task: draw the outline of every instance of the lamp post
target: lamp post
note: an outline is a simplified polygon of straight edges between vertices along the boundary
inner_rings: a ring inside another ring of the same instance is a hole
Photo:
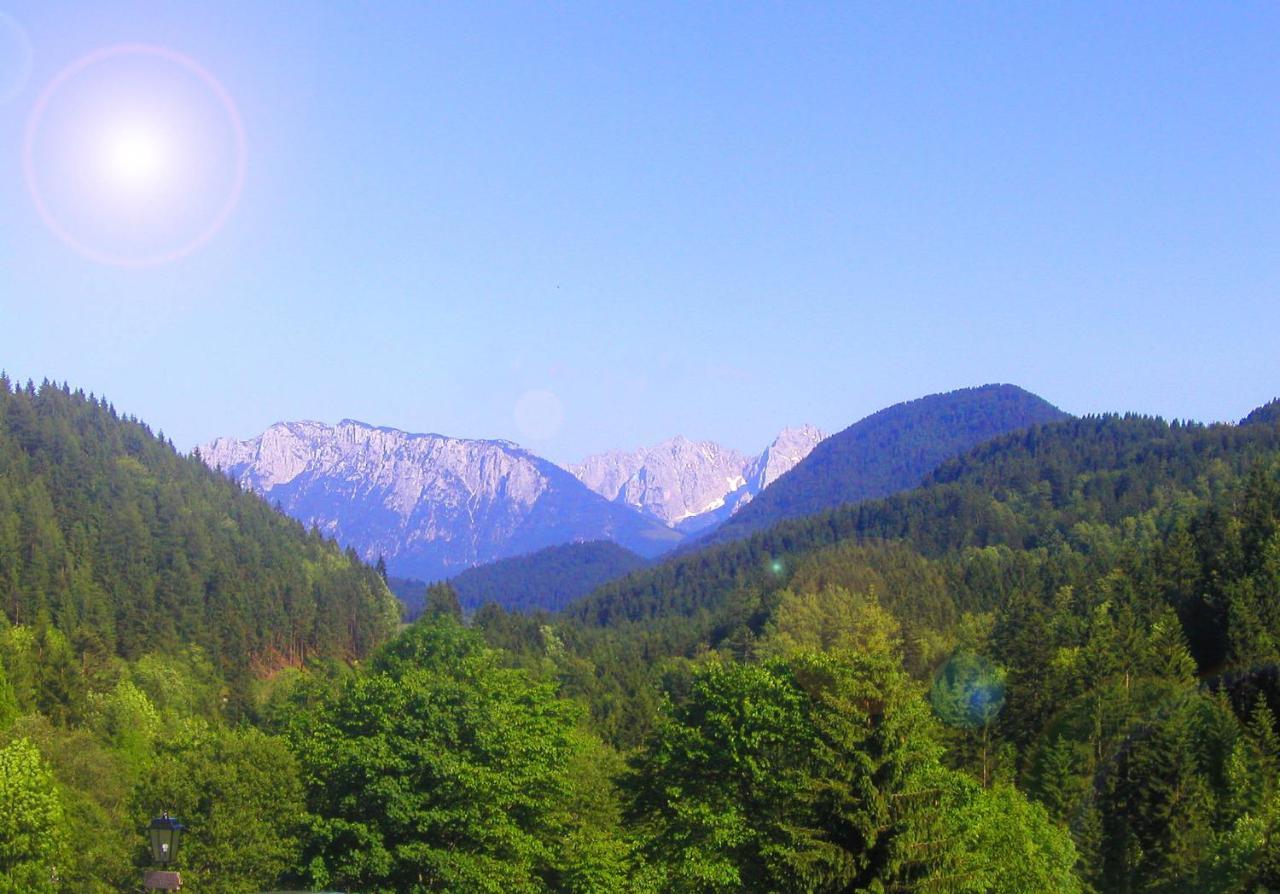
[[[152,859],[161,869],[148,871],[144,878],[144,886],[150,890],[178,890],[182,887],[179,873],[166,869],[176,858],[181,836],[185,828],[178,819],[170,817],[167,811],[153,819],[148,830]]]

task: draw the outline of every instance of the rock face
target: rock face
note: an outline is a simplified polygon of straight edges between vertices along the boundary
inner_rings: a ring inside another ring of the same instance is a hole
[[[382,555],[395,574],[427,580],[441,578],[475,565],[563,543],[608,539],[649,558],[670,548],[681,539],[680,535],[624,505],[604,500],[562,469],[508,442],[459,439],[433,434],[416,434],[345,420],[334,427],[315,422],[279,423],[250,441],[221,438],[199,448],[202,459],[268,499],[308,526],[313,525],[371,561]]]
[[[694,441],[678,436],[651,447],[629,452],[615,451],[589,457],[583,463],[569,466],[569,471],[595,492],[609,500],[632,507],[670,526],[721,507],[727,495],[745,486],[744,473],[748,460],[738,452],[709,441]]]
[[[567,467],[587,487],[609,500],[630,507],[683,532],[697,531],[718,523],[751,500],[759,492],[803,459],[824,436],[817,428],[807,425],[783,430],[762,454],[749,458],[736,451],[709,441],[694,441],[678,436],[651,447],[630,451],[613,451],[589,457],[581,463]]]
[[[807,424],[793,428],[785,428],[765,450],[749,464],[746,475],[748,487],[754,496],[806,458],[809,453],[827,436],[815,427]]]

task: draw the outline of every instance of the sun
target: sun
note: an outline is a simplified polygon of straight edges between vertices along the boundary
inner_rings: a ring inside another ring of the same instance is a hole
[[[178,261],[208,243],[221,229],[235,209],[244,186],[247,154],[244,128],[234,101],[219,81],[196,61],[165,47],[133,44],[106,47],[83,57],[58,73],[39,94],[28,116],[23,149],[23,168],[28,191],[41,218],[55,235],[89,259],[122,267],[151,267]]]
[[[138,196],[153,196],[163,191],[171,179],[176,161],[171,139],[162,129],[148,122],[133,122],[114,123],[102,135],[96,150],[100,177],[107,186],[118,192]]]

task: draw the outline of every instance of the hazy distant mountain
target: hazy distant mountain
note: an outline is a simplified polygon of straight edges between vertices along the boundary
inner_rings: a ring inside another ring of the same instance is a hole
[[[626,506],[605,500],[562,469],[509,442],[458,439],[434,434],[416,434],[345,420],[334,427],[315,422],[279,423],[250,441],[221,438],[199,449],[206,464],[219,468],[307,525],[314,525],[372,561],[382,554],[395,574],[428,580],[443,578],[477,564],[574,541],[610,539],[643,556],[653,556],[673,546],[682,535]]]
[[[680,531],[696,531],[718,523],[754,498],[761,490],[804,458],[824,436],[817,428],[807,425],[783,430],[762,454],[752,458],[711,441],[693,441],[680,436],[634,451],[612,451],[590,457],[567,468],[587,486],[605,498],[631,507]]]
[[[1038,424],[1066,419],[1068,415],[1038,396],[1012,385],[988,385],[929,396],[888,407],[823,440],[804,457],[710,535],[707,542],[721,542],[742,537],[786,519],[814,514],[840,505],[888,495],[917,486],[925,476],[943,462],[993,437]]]

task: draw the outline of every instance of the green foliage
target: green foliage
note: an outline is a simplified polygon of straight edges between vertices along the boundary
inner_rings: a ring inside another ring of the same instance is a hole
[[[949,819],[956,836],[955,862],[946,872],[938,873],[920,885],[919,891],[982,891],[991,894],[1029,894],[1036,892],[1068,894],[1085,890],[1074,872],[1076,849],[1067,831],[1051,822],[1044,808],[1030,801],[1012,786],[1001,784],[989,789],[979,789],[971,784],[964,785],[968,796]]]
[[[881,655],[897,655],[900,651],[900,626],[897,620],[881,606],[873,591],[870,595],[854,594],[841,587],[829,587],[818,592],[797,594],[785,590],[778,594],[777,605],[764,629],[765,637],[757,649],[762,656],[784,656],[803,651],[835,651]]]
[[[16,693],[7,676],[4,669],[4,663],[0,660],[0,732],[4,732],[19,714],[19,707]]]
[[[427,616],[447,616],[461,623],[462,618],[462,609],[457,592],[449,582],[431,584],[426,590],[424,612]]]
[[[1199,875],[1211,856],[1214,842],[1215,793],[1211,773],[1212,749],[1222,746],[1208,739],[1203,712],[1214,708],[1199,698],[1175,698],[1155,715],[1131,728],[1107,771],[1101,796],[1106,844],[1102,856],[1102,872],[1109,890],[1127,890],[1182,891]]]
[[[132,796],[139,845],[148,820],[166,810],[188,826],[177,859],[186,885],[213,894],[245,894],[270,889],[298,865],[301,825],[304,812],[303,791],[297,764],[285,742],[252,729],[237,730],[220,728],[199,720],[190,720],[176,735],[158,743],[153,763]]]
[[[137,772],[150,760],[153,744],[160,730],[160,715],[146,694],[130,681],[122,679],[111,692],[98,695],[92,699],[95,706],[93,724],[99,736]]]
[[[84,709],[81,654],[93,645],[126,657],[200,644],[225,675],[244,675],[254,663],[298,662],[314,655],[359,656],[371,650],[395,628],[394,604],[378,574],[292,522],[192,458],[183,456],[138,421],[121,417],[104,402],[52,384],[13,390],[5,378],[0,389],[0,608],[11,622],[33,629],[40,677],[33,681],[36,707],[63,722],[79,719]],[[14,683],[25,709],[24,683]]]
[[[418,622],[378,653],[369,673],[346,681],[334,698],[298,720],[292,736],[303,767],[313,817],[305,864],[312,883],[321,886],[345,885],[382,893],[448,890],[493,891],[604,890],[617,862],[608,856],[617,846],[598,816],[578,815],[564,809],[577,796],[572,772],[582,758],[577,709],[555,697],[551,687],[533,682],[522,672],[500,668],[497,655],[445,614]],[[569,866],[569,855],[577,855],[581,864]]]
[[[689,694],[658,727],[651,747],[638,756],[628,782],[645,854],[661,872],[663,890],[700,892],[754,890],[810,892],[907,888],[923,891],[1078,891],[1072,873],[1075,851],[1070,839],[1049,824],[1045,814],[1008,786],[989,794],[937,763],[941,750],[919,690],[884,657],[795,653],[790,660],[752,666],[713,662],[697,674]]]
[[[0,891],[15,894],[56,890],[53,881],[64,844],[62,807],[54,789],[52,775],[37,749],[26,739],[18,739],[0,749]]]
[[[89,729],[54,726],[43,715],[33,714],[20,718],[10,733],[16,739],[24,739],[35,745],[54,776],[54,789],[61,805],[67,846],[56,869],[64,888],[87,894],[110,894],[136,882],[132,859],[139,843],[128,809],[129,792],[139,779],[139,769],[117,754]]]

